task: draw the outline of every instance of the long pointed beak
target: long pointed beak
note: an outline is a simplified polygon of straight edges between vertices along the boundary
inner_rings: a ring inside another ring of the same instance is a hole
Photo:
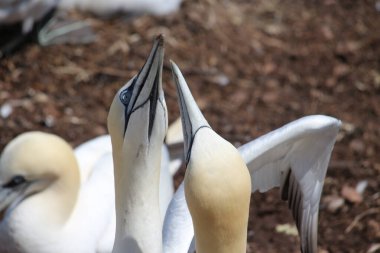
[[[162,85],[162,74],[164,51],[164,40],[162,35],[159,35],[155,40],[153,47],[147,60],[143,67],[130,85],[120,92],[120,101],[125,105],[125,126],[124,133],[125,133],[129,120],[130,116],[135,110],[149,102],[150,102],[149,129],[149,137],[152,130],[158,99],[163,96]]]
[[[0,213],[2,213],[7,209],[9,205],[13,203],[14,201],[18,196],[18,192],[15,192],[9,189],[3,189],[1,186],[0,189]],[[1,218],[0,220],[1,222]]]
[[[176,64],[172,60],[171,63],[173,78],[177,88],[177,92],[178,96],[182,122],[184,139],[185,160],[186,164],[188,163],[190,158],[192,145],[195,135],[200,128],[207,127],[211,128],[201,112],[194,99],[182,74],[180,70]]]

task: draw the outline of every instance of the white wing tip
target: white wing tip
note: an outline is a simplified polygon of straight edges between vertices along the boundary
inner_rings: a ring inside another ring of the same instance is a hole
[[[337,129],[339,129],[342,123],[340,120],[330,116],[322,115],[311,115],[309,116],[305,116],[298,120],[302,121],[306,121],[313,125],[317,128],[330,127],[334,127]]]

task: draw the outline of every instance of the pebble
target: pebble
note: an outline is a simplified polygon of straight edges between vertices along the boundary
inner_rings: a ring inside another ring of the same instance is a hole
[[[334,196],[332,195],[330,196],[326,196],[323,200],[323,201],[327,206],[327,210],[332,213],[334,213],[340,209],[344,204],[344,199],[338,196]]]
[[[363,198],[361,194],[356,191],[356,189],[346,185],[342,187],[341,194],[343,198],[352,203],[361,203],[363,200]]]
[[[0,111],[0,116],[5,119],[6,118],[7,118],[12,114],[13,110],[13,108],[11,104],[9,103],[5,103],[1,106]]]

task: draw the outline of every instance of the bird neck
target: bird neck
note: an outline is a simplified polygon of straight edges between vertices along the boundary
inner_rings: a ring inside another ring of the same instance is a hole
[[[118,151],[114,148],[115,179],[116,215],[117,223],[115,244],[113,253],[126,248],[131,252],[156,252],[158,253],[162,251],[162,224],[159,206],[159,186],[161,155],[161,145],[154,145],[123,145],[123,152]]]
[[[186,198],[193,221],[194,227],[197,253],[212,253],[214,252],[225,253],[229,252],[240,253],[246,252],[246,244],[251,184],[249,172],[243,161],[234,147],[211,130],[205,127],[205,130],[200,130],[195,137],[186,175],[185,180],[185,192]]]

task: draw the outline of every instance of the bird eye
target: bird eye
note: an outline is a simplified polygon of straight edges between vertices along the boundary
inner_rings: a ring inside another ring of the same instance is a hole
[[[2,186],[5,188],[13,188],[18,186],[24,183],[25,181],[26,183],[26,179],[22,176],[19,175],[15,176],[9,181],[9,182]]]
[[[120,98],[119,96],[121,102],[126,106],[128,106],[129,103],[132,95],[134,86],[136,79],[137,78],[135,78],[130,86],[122,91],[121,90],[120,96]]]

